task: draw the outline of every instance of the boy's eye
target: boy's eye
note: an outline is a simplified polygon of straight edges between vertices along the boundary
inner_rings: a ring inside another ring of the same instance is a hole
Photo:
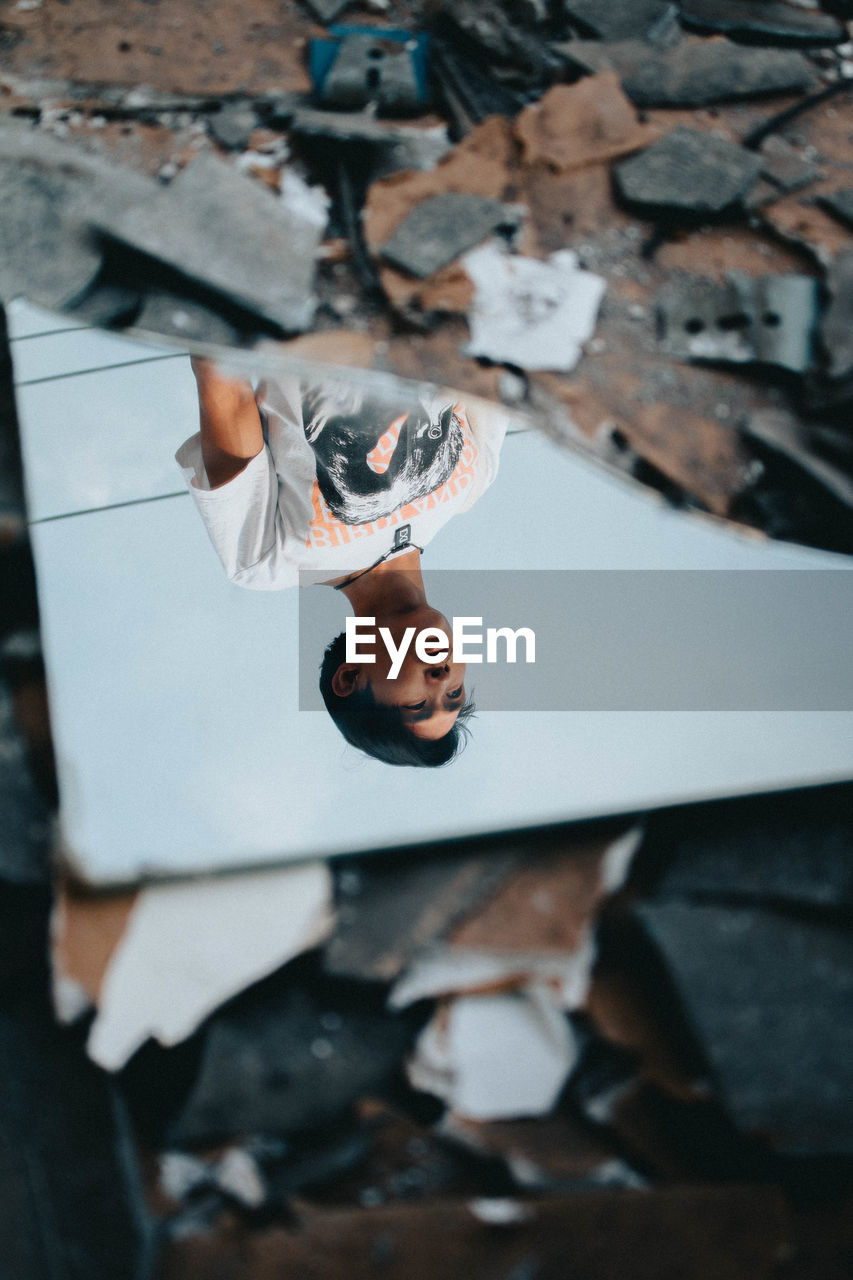
[[[456,699],[462,696],[463,687],[460,686],[456,689],[448,692],[447,697],[450,699]]]
[[[425,699],[416,704],[404,704],[404,709],[407,709],[411,711],[418,711],[424,708],[425,704]]]

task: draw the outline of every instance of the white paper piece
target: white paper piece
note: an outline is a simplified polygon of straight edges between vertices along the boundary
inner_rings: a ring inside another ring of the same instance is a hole
[[[603,278],[578,267],[576,254],[568,250],[558,251],[545,262],[506,253],[493,240],[463,255],[462,262],[475,287],[474,303],[468,314],[471,337],[466,353],[531,370],[570,371],[580,356],[581,344],[591,337],[606,284]]]
[[[118,1070],[150,1036],[168,1047],[190,1036],[200,1022],[226,1000],[326,937],[333,925],[331,877],[327,863],[318,861],[285,869],[156,886],[143,890],[134,906],[126,930],[105,975],[98,1014],[89,1032],[88,1055],[108,1070]]]
[[[561,1009],[579,1008],[586,996],[595,955],[591,933],[578,951],[561,955],[490,950],[485,951],[441,945],[427,948],[417,954],[393,987],[388,999],[389,1008],[401,1009],[422,999],[475,991],[509,982],[517,982],[525,986],[532,981],[550,986]]]
[[[639,848],[643,838],[644,830],[641,824],[637,824],[615,840],[606,850],[602,864],[602,882],[605,892],[609,894],[614,893],[624,885],[634,857]]]
[[[444,1099],[455,1114],[475,1120],[509,1119],[545,1114],[552,1109],[577,1058],[577,1048],[570,1026],[549,989],[535,984],[524,991],[501,995],[459,997],[441,1008],[421,1033],[407,1067],[410,1084]]]

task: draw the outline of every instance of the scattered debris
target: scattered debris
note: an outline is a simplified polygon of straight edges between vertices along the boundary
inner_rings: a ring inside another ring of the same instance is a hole
[[[593,335],[598,309],[606,287],[602,278],[577,267],[577,255],[567,250],[552,255],[547,262],[507,254],[493,243],[469,252],[462,262],[475,287],[474,303],[468,317],[471,332],[468,353],[529,370],[540,369],[570,371],[578,361],[582,344]]]
[[[762,164],[760,157],[716,135],[679,126],[664,138],[650,146],[639,155],[622,162],[614,170],[618,190],[626,203],[655,215],[663,212],[694,217],[719,216],[738,207],[761,172]]]
[[[725,40],[688,38],[673,48],[657,49],[640,40],[609,43],[594,41],[573,41],[556,46],[570,64],[589,75],[608,70],[618,73],[625,94],[638,106],[702,106],[731,99],[808,90],[818,82],[815,66],[801,54],[788,50],[768,50],[738,47]]]
[[[810,277],[793,275],[753,277],[731,271],[724,286],[700,277],[685,278],[658,299],[664,330],[663,349],[677,357],[738,363],[759,362],[803,373],[814,363],[814,340],[818,319],[818,282]]]
[[[382,247],[382,254],[392,264],[421,278],[431,275],[483,240],[498,228],[516,228],[522,212],[496,201],[472,195],[448,192],[424,201],[398,226],[390,240]]]
[[[505,995],[483,995],[459,997],[442,1006],[421,1034],[407,1068],[412,1085],[444,1099],[454,1114],[477,1120],[487,1120],[543,1114],[552,1109],[577,1056],[569,1024],[547,987],[534,983],[524,990]],[[523,1060],[524,1071],[516,1069]]]
[[[555,85],[538,102],[522,110],[515,122],[515,134],[522,144],[524,162],[529,165],[545,164],[560,172],[569,172],[587,165],[621,156],[646,146],[659,137],[659,129],[638,122],[636,112],[620,87],[619,78],[614,72],[605,71],[572,85]]]
[[[680,0],[681,21],[690,29],[706,32],[719,32],[733,39],[747,40],[759,38],[768,43],[794,43],[811,47],[841,44],[848,37],[844,25],[831,15],[816,8],[786,3],[782,0],[751,0],[747,5],[740,0]]]

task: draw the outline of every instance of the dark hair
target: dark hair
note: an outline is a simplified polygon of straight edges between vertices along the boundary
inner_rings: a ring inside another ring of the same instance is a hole
[[[342,697],[333,692],[332,683],[335,672],[346,659],[345,633],[340,633],[327,647],[321,663],[319,685],[326,708],[347,742],[386,764],[419,767],[436,767],[449,763],[461,750],[468,736],[466,721],[473,716],[476,707],[470,698],[464,703],[451,730],[440,739],[422,739],[415,736],[405,727],[399,709],[377,703],[370,690],[355,690],[348,696]]]

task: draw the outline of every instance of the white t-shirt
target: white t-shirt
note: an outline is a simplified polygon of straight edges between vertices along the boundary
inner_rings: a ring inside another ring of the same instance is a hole
[[[183,443],[176,457],[230,581],[254,589],[279,589],[298,585],[300,571],[308,571],[315,582],[366,569],[394,550],[425,545],[451,517],[470,508],[495,477],[508,419],[498,407],[479,401],[469,410],[450,393],[404,404],[381,401],[350,386],[307,387],[296,379],[262,383],[255,393],[264,429],[265,447],[230,482],[211,490],[203,464],[200,433]]]

